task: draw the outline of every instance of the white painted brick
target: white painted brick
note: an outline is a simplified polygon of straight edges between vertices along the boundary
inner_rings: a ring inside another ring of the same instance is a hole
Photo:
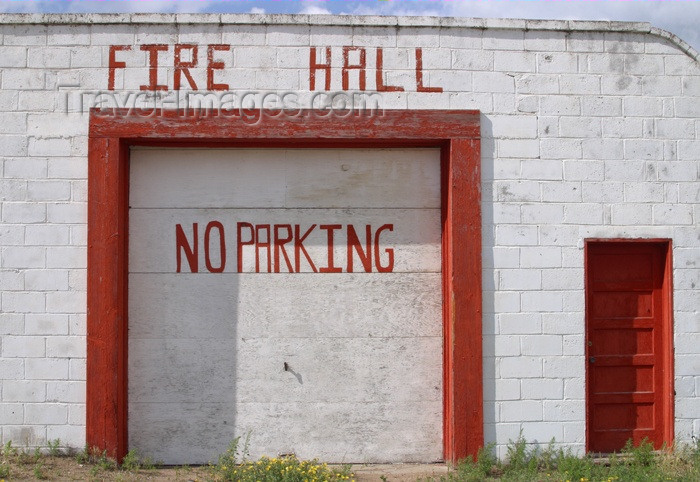
[[[661,205],[653,205],[653,224],[664,225],[670,224],[681,225],[693,224],[693,209],[691,205],[669,205],[665,204]]]
[[[86,356],[86,347],[84,338],[77,336],[70,336],[66,337],[60,336],[53,336],[46,339],[46,353],[47,357],[57,357],[82,358]]]
[[[3,114],[3,121],[0,125],[0,134],[24,134],[26,131],[26,117],[27,117],[25,113],[19,113],[7,112]]]
[[[539,421],[543,420],[543,411],[542,402],[526,400],[520,401],[506,401],[501,403],[501,420],[505,422],[516,422]]]
[[[82,114],[72,113],[69,114],[65,113],[43,113],[39,114],[29,114],[27,120],[27,131],[30,136],[34,136],[41,137],[49,135],[52,137],[70,137],[87,134],[88,124]],[[54,156],[56,154],[47,154]]]
[[[599,181],[605,179],[605,165],[602,161],[592,160],[581,161],[575,160],[566,160],[563,162],[564,166],[564,179],[568,181]]]
[[[516,313],[520,311],[520,292],[499,291],[494,293],[493,302],[493,309],[495,313]]]
[[[67,422],[68,414],[68,409],[67,405],[63,405],[42,403],[43,404],[26,404],[25,407],[24,423],[29,424],[42,424],[55,425],[64,424]]]
[[[584,316],[582,312],[580,313],[542,313],[542,321],[543,333],[552,334],[558,334],[563,335],[579,333],[583,331],[584,327]],[[583,272],[581,268],[581,280],[583,280]],[[581,281],[581,286],[583,286],[583,281]]]
[[[700,184],[696,183],[681,183],[678,185],[679,191],[679,195],[678,202],[683,203],[700,203]]]
[[[550,117],[546,116],[538,116],[538,138],[554,137],[558,136],[559,117],[554,116]]]
[[[12,179],[0,180],[0,201],[26,201],[27,184],[25,181]]]
[[[3,442],[7,444],[10,440],[15,447],[45,447],[47,442],[46,434],[46,430],[45,426],[22,425],[20,426],[6,426],[3,431]]]
[[[4,291],[20,291],[24,289],[24,272],[16,269],[2,269],[0,272],[0,286],[2,286]]]
[[[564,383],[562,379],[556,379],[545,378],[541,379],[526,380],[528,381],[522,384],[522,398],[525,399],[537,400],[554,399],[562,399],[564,392]],[[556,338],[561,342],[561,337],[533,337],[526,337],[529,339],[540,338],[544,339],[548,338],[552,338],[551,343],[556,345]]]
[[[70,314],[70,335],[86,335],[86,317],[85,313],[81,313],[77,314]]]
[[[537,53],[537,72],[544,73],[578,73],[578,55],[569,53],[558,53],[546,52],[546,53]]]
[[[499,30],[495,29],[485,31],[483,38],[483,48],[489,50],[524,50],[524,32],[516,30]]]
[[[625,159],[637,160],[641,159],[654,160],[663,158],[663,144],[661,141],[644,139],[626,139],[624,142],[624,151]]]
[[[81,404],[70,404],[69,407],[69,419],[68,421],[70,425],[84,426],[86,422],[86,409],[85,405]]]
[[[602,94],[607,95],[639,95],[642,93],[641,82],[640,78],[636,76],[621,76],[610,75],[602,77],[601,90]]]
[[[584,116],[605,117],[613,117],[622,115],[622,108],[623,98],[612,96],[587,96],[582,98],[582,113]],[[570,119],[561,119],[564,120],[572,120]]]
[[[641,54],[639,55],[627,55],[625,59],[625,73],[633,75],[646,75],[650,76],[663,74],[664,68],[663,58],[659,56],[653,56]]]
[[[494,247],[492,251],[492,267],[497,268],[515,268],[519,267],[519,253],[518,248]]]
[[[85,291],[87,288],[87,274],[85,270],[70,270],[69,272],[68,285],[70,290]]]
[[[700,117],[700,102],[697,101],[693,102],[689,102],[685,99],[676,98],[675,109],[677,117],[685,117],[696,118]]]
[[[458,92],[449,94],[450,104],[450,109],[475,109],[479,110],[483,113],[490,113],[493,109],[492,95],[487,93]]]
[[[582,156],[582,150],[581,141],[577,139],[549,138],[541,139],[540,152],[540,157],[543,159],[554,159],[558,160],[565,159],[580,159]]]
[[[45,252],[44,248],[34,247],[15,246],[4,248],[2,251],[1,259],[3,268],[41,268],[45,267]]]
[[[3,390],[2,393],[4,402],[42,402],[46,400],[46,388],[45,383],[40,381],[14,380],[4,380],[2,386]]]
[[[508,400],[520,400],[520,380],[508,379],[496,379],[495,382],[494,399],[503,401]]]
[[[563,205],[559,204],[522,204],[522,220],[523,224],[537,224],[562,223],[564,218],[563,215]]]
[[[515,93],[515,79],[505,73],[497,72],[482,72],[474,71],[472,75],[473,88],[474,92],[482,92],[493,93],[497,92],[510,93]]]
[[[697,164],[685,161],[680,161],[676,162],[664,162],[659,164],[658,175],[660,181],[670,181],[693,182],[699,180]]]
[[[522,94],[559,94],[559,88],[558,75],[550,74],[535,74],[533,75],[519,75],[516,79],[516,92]]]
[[[540,114],[545,115],[555,115],[559,116],[574,115],[580,115],[581,111],[581,99],[577,96],[547,96],[540,99]]]
[[[64,315],[48,314],[27,314],[25,322],[25,333],[28,335],[68,335],[68,316]]]
[[[522,159],[535,158],[539,157],[539,141],[535,139],[497,139],[498,158],[515,158]]]
[[[19,335],[24,333],[24,315],[20,314],[0,312],[0,335]]]
[[[11,223],[38,223],[46,221],[46,205],[41,203],[8,202],[3,203],[2,218],[4,222]]]
[[[695,123],[693,120],[685,119],[654,119],[655,135],[656,138],[672,139],[674,140],[681,139],[694,139],[695,135]]]
[[[50,358],[31,358],[26,360],[26,379],[45,380],[63,380],[68,378],[68,359]]]
[[[583,377],[584,373],[584,358],[580,356],[560,356],[556,357],[546,357],[543,361],[543,374],[545,378],[568,378]]]
[[[536,313],[504,313],[497,315],[500,335],[512,335],[535,334],[539,334],[542,332],[540,315]],[[502,376],[507,377],[507,376],[502,374]]]
[[[26,67],[27,63],[27,49],[23,46],[3,46],[3,54],[1,59],[0,57],[0,68],[6,69],[7,68],[19,68]]]
[[[535,226],[500,225],[496,227],[496,241],[498,245],[505,246],[516,246],[537,245],[538,241],[537,226]]]
[[[44,71],[40,70],[26,69],[8,69],[3,71],[2,80],[2,89],[23,90],[36,90],[44,88]]]
[[[515,114],[519,111],[517,110],[518,98],[520,97],[514,94],[507,93],[503,93],[498,95],[494,95],[493,100],[494,115],[503,114],[510,115]]]
[[[458,49],[456,50],[452,50],[451,67],[456,70],[471,72],[478,71],[492,71],[494,67],[494,51],[476,50],[466,50]]]
[[[582,198],[583,202],[596,203],[609,203],[622,202],[624,199],[623,184],[619,182],[587,182],[582,184]]]
[[[521,302],[523,311],[528,312],[559,312],[563,310],[563,297],[561,292],[555,291],[530,291],[528,292],[523,292],[521,296]],[[546,248],[551,249],[555,248]]]
[[[576,355],[581,356],[585,354],[584,345],[584,336],[580,334],[574,335],[568,335],[563,337],[563,355]]]
[[[47,161],[44,159],[20,158],[18,159],[5,159],[4,166],[4,176],[7,178],[30,179],[36,179],[45,178],[47,175]]]
[[[84,381],[86,380],[86,358],[74,358],[70,360],[69,367],[69,376],[71,380]]]
[[[576,268],[580,267],[583,263],[583,253],[582,244],[578,244],[580,245],[576,247],[562,247],[562,267],[567,268]],[[565,301],[565,307],[566,305],[566,299]],[[567,309],[569,308],[567,305]]]
[[[87,202],[87,182],[80,180],[71,182],[72,194],[72,201],[77,202]]]
[[[587,75],[559,75],[559,92],[562,94],[599,94],[601,91],[601,82],[599,77]]]
[[[607,160],[604,169],[605,175],[605,179],[609,181],[641,181],[645,180],[646,164],[642,161],[638,161],[634,160],[630,161],[623,161]]]
[[[574,52],[603,52],[604,42],[603,38],[600,34],[592,32],[572,32],[566,40],[567,42],[567,50]]]
[[[3,147],[3,154],[7,156],[23,156],[27,154],[27,147],[28,143],[26,137],[18,135],[0,135],[0,142]]]
[[[539,357],[530,357],[520,356],[518,357],[505,357],[500,360],[500,374],[501,378],[524,378],[528,379],[542,377],[542,359]]]
[[[48,440],[53,440],[60,439],[63,444],[73,447],[81,447],[85,445],[85,430],[84,426],[64,425],[49,425],[47,428],[47,436]]]
[[[581,143],[583,158],[588,159],[622,159],[624,156],[624,148],[622,140],[618,139],[591,138],[587,139],[583,139]]]
[[[513,72],[535,72],[537,63],[537,59],[534,53],[526,52],[500,51],[496,51],[494,54],[494,71]]]
[[[524,48],[528,51],[538,51],[538,50],[551,52],[562,51],[566,49],[566,32],[553,31],[529,30],[524,32]]]
[[[24,418],[23,415],[24,409],[23,404],[15,403],[0,403],[0,420],[2,420],[4,425],[10,425],[21,424]]]
[[[680,78],[676,77],[669,77],[659,75],[661,76],[645,77],[642,78],[642,94],[649,98],[653,96],[672,97],[677,96],[680,89],[681,83]],[[672,99],[664,98],[663,101],[672,101]]]
[[[48,204],[48,214],[47,218],[49,222],[58,223],[85,223],[87,220],[87,207],[85,203],[62,203],[58,204]]]
[[[562,117],[560,120],[560,135],[564,137],[574,137],[578,138],[583,137],[600,137],[601,133],[601,122],[599,118],[593,117]]]
[[[87,255],[85,247],[77,247],[68,246],[64,247],[50,247],[46,248],[46,268],[66,268],[71,269],[86,268],[87,262]]]
[[[581,201],[581,182],[564,182],[559,181],[555,182],[541,183],[541,199],[545,202],[576,202]]]
[[[517,202],[540,201],[540,192],[539,183],[532,181],[497,181],[494,183],[495,195],[497,201],[512,202]]]
[[[61,403],[85,403],[85,383],[78,381],[51,381],[46,383],[46,400],[50,402]]]
[[[20,359],[6,358],[8,359],[0,359],[0,373],[2,373],[2,378],[5,380],[18,380],[24,378],[24,360]]]
[[[558,268],[556,269],[542,269],[542,286],[544,290],[583,290],[583,271],[579,268]]]
[[[522,177],[526,179],[557,180],[563,179],[563,169],[561,161],[537,160],[527,160],[522,163]]]
[[[68,226],[54,225],[27,225],[25,233],[26,245],[64,245],[69,243],[70,233]]]
[[[636,118],[603,118],[603,137],[635,138],[642,137],[643,129],[643,124],[642,119]]]
[[[19,313],[40,313],[45,311],[45,296],[43,293],[33,292],[15,292],[10,291],[6,292],[3,292],[1,298],[3,311]]]
[[[27,67],[38,69],[61,68],[66,68],[70,67],[70,50],[59,47],[45,47],[37,48],[33,47],[28,49],[27,54]]]
[[[75,313],[84,311],[86,304],[86,292],[64,291],[55,291],[46,294],[46,310],[53,313]]]
[[[601,205],[585,203],[586,204],[567,204],[564,208],[564,215],[565,223],[572,224],[602,224],[603,220],[603,209]]]
[[[43,357],[45,353],[46,338],[38,336],[5,336],[3,339],[2,352],[2,356],[7,358],[24,357]],[[3,293],[3,301],[6,294],[7,293]]]
[[[64,290],[68,290],[68,272],[64,270],[31,270],[26,272],[24,276],[25,284],[25,289],[33,291]]]
[[[71,152],[70,143],[70,139],[66,138],[29,138],[28,152],[32,156],[56,156],[61,157],[70,156]]]
[[[652,224],[652,209],[650,205],[646,205],[635,203],[630,203],[626,204],[612,205],[612,220],[614,224],[623,225],[645,225]]]

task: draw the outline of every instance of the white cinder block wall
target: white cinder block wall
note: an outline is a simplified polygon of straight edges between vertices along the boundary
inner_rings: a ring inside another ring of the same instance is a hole
[[[580,452],[585,445],[583,239],[590,237],[651,237],[673,239],[675,382],[675,432],[679,442],[700,436],[700,182],[700,68],[695,51],[679,39],[646,24],[591,22],[364,17],[140,15],[33,16],[1,15],[0,20],[0,170],[0,335],[0,433],[2,440],[34,446],[56,438],[75,448],[84,445],[85,404],[87,110],[95,91],[108,91],[109,45],[167,44],[157,76],[168,88],[156,102],[172,109],[176,104],[173,88],[173,44],[200,44],[200,59],[205,59],[207,44],[231,44],[232,51],[217,53],[227,67],[215,74],[236,93],[293,92],[300,107],[310,107],[309,47],[333,48],[332,92],[341,90],[342,45],[367,47],[367,91],[375,91],[375,48],[383,47],[385,84],[404,86],[405,92],[383,92],[372,97],[384,109],[479,109],[482,114],[484,401],[486,442],[495,441],[502,456],[505,444],[522,430],[527,440],[546,443],[551,439]],[[135,47],[118,55],[128,65],[114,76],[116,91],[126,96],[148,82],[148,54]],[[425,86],[443,87],[443,93],[416,92],[414,48],[421,48]],[[206,86],[206,68],[191,69],[199,88]],[[350,76],[350,91],[360,90],[355,71]],[[316,91],[324,87],[322,71],[317,77]],[[260,102],[260,96],[250,95],[247,102]]]

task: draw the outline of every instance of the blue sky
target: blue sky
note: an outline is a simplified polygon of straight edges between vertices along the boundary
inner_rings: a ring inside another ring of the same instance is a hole
[[[649,22],[654,26],[670,31],[700,50],[700,0],[100,0],[0,0],[0,12],[143,12],[286,13],[378,15],[417,15],[440,16],[602,20],[639,21]]]

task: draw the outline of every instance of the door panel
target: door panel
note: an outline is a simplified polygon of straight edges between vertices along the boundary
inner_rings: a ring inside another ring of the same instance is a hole
[[[646,437],[659,449],[669,431],[667,425],[669,377],[672,370],[668,367],[669,325],[668,297],[667,290],[670,282],[666,260],[667,244],[655,242],[601,242],[587,242],[586,274],[587,395],[587,429],[589,450],[595,452],[619,451],[630,438],[637,444]]]

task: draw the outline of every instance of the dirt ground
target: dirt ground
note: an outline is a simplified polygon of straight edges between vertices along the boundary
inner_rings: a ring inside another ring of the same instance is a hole
[[[99,465],[79,464],[73,457],[58,457],[42,456],[38,462],[28,459],[24,461],[11,464],[9,477],[4,480],[52,480],[67,481],[71,480],[120,481],[203,481],[210,480],[211,476],[207,467],[168,467],[127,472],[108,469]],[[357,465],[351,466],[358,482],[409,481],[431,477],[438,478],[448,472],[448,466],[444,464],[380,464],[376,465]]]

